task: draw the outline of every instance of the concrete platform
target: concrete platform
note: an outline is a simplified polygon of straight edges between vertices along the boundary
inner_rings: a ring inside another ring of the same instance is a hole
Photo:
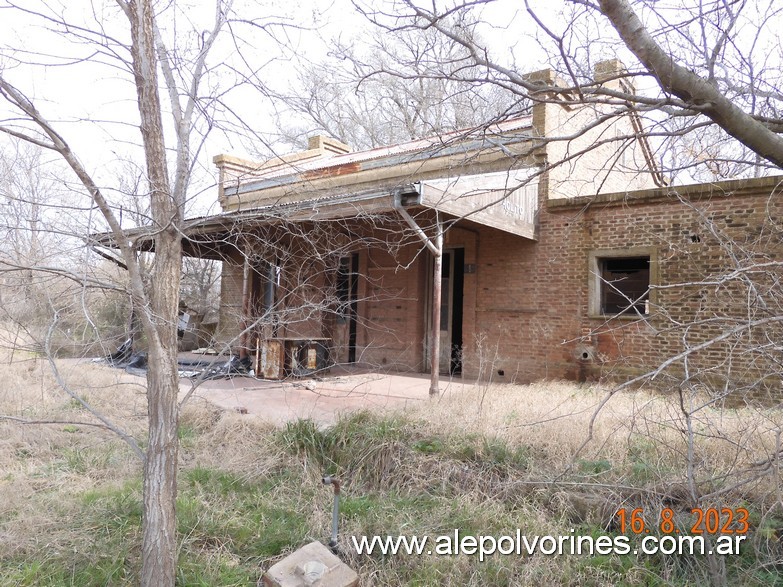
[[[278,425],[300,418],[309,418],[324,426],[335,422],[341,413],[366,409],[375,410],[393,409],[400,410],[422,402],[439,400],[429,396],[430,375],[373,372],[354,368],[349,369],[335,368],[329,373],[315,378],[294,378],[282,381],[269,381],[246,377],[210,380],[200,384],[193,395],[207,400],[224,409],[246,412]],[[456,393],[473,386],[473,382],[442,377],[440,398],[447,394]],[[181,383],[182,392],[190,391],[192,384],[184,378]]]

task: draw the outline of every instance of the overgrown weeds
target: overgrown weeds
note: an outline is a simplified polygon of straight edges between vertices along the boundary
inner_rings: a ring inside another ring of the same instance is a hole
[[[408,413],[355,413],[326,428],[304,419],[277,429],[248,416],[222,411],[194,399],[182,413],[180,435],[182,445],[178,503],[180,545],[178,579],[179,585],[255,585],[266,568],[309,540],[329,540],[332,493],[320,483],[324,473],[338,476],[343,484],[340,532],[344,558],[361,573],[365,585],[675,585],[708,584],[775,585],[782,560],[783,511],[777,501],[776,440],[780,414],[770,409],[703,410],[697,421],[699,434],[691,450],[699,458],[692,468],[700,501],[694,501],[686,470],[687,448],[678,409],[667,398],[639,392],[615,397],[596,421],[592,442],[580,450],[594,409],[604,393],[602,389],[543,383],[531,386],[498,386],[447,397]],[[26,362],[0,366],[19,385],[0,397],[3,413],[21,418],[68,422],[54,425],[29,425],[7,420],[1,422],[0,458],[5,467],[0,482],[0,585],[132,585],[138,582],[141,511],[140,466],[132,452],[105,430],[84,425],[90,415],[60,392],[37,363]],[[526,536],[619,535],[616,509],[643,508],[648,522],[655,525],[664,506],[674,509],[681,530],[689,532],[694,506],[745,507],[751,511],[751,531],[740,555],[723,558],[717,571],[707,557],[626,555],[495,555],[482,562],[475,556],[357,555],[349,537],[470,535],[499,537],[520,532]],[[69,375],[74,389],[119,421],[143,442],[143,389],[114,370],[86,364]]]

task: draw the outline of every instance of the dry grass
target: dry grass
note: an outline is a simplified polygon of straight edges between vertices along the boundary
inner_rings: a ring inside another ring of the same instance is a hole
[[[67,395],[55,380],[47,361],[35,356],[16,353],[14,362],[10,362],[10,352],[0,353],[0,417],[0,467],[4,473],[0,480],[0,492],[4,497],[0,505],[3,538],[0,542],[0,557],[12,556],[16,553],[29,551],[57,534],[51,527],[57,523],[53,513],[61,509],[69,498],[108,484],[118,484],[139,473],[140,464],[127,445],[111,432],[94,424],[98,422],[78,402]],[[76,394],[136,436],[142,436],[145,426],[144,389],[122,372],[95,365],[63,361],[61,365],[63,377]]]
[[[759,466],[763,461],[778,466],[779,435],[783,427],[783,412],[777,407],[748,406],[731,409],[712,404],[703,396],[686,398],[691,414],[687,419],[678,396],[643,390],[619,392],[603,403],[610,391],[605,387],[546,381],[525,386],[515,385],[476,386],[471,392],[445,396],[435,406],[427,405],[414,414],[439,430],[455,433],[471,433],[502,440],[513,446],[526,446],[537,459],[541,478],[554,478],[582,463],[603,461],[618,469],[617,475],[598,475],[614,482],[638,486],[642,472],[650,483],[686,483],[688,479],[688,460],[692,463],[693,477],[702,494],[718,491],[726,492],[734,485],[740,484],[734,498],[768,499],[780,489],[780,480],[770,467]],[[692,457],[687,453],[692,442]]]
[[[402,415],[348,417],[325,431],[309,421],[296,423],[281,431],[248,416],[223,411],[194,398],[181,413],[181,473],[180,480],[181,584],[252,585],[264,568],[303,542],[328,536],[331,494],[319,483],[325,470],[339,474],[345,482],[342,535],[439,534],[458,527],[470,533],[501,534],[520,527],[528,534],[566,534],[574,527],[585,533],[607,531],[613,509],[626,504],[662,505],[664,498],[687,503],[688,441],[685,419],[678,400],[642,391],[617,393],[596,418],[592,441],[583,447],[591,421],[606,389],[545,381],[534,385],[477,386],[467,393],[450,395]],[[0,353],[0,415],[13,418],[0,420],[0,568],[0,580],[25,585],[132,585],[138,569],[139,460],[112,432],[91,425],[96,419],[62,390],[45,361],[30,355]],[[780,549],[772,544],[782,523],[775,512],[780,479],[775,468],[754,465],[776,454],[781,415],[777,409],[704,407],[693,414],[693,474],[699,490],[712,504],[755,504],[757,533],[754,552],[765,551],[765,560],[753,559],[727,575],[744,584],[769,584],[763,565],[778,565]],[[474,557],[378,559],[347,554],[367,585],[629,584],[671,584],[704,583],[712,577],[702,564],[682,569],[625,556],[593,561],[578,557],[497,558],[480,565]],[[145,393],[141,380],[105,366],[60,359],[60,375],[72,391],[143,442],[145,435]],[[26,424],[19,420],[59,423]]]

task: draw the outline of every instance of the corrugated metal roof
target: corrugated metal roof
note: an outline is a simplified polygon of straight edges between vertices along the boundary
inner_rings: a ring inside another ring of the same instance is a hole
[[[301,220],[301,211],[317,211],[339,204],[355,204],[359,207],[363,201],[393,196],[392,190],[365,190],[358,192],[341,192],[309,198],[283,204],[273,204],[256,207],[246,210],[219,213],[215,215],[190,218],[186,222],[184,229],[185,233],[196,233],[202,230],[212,230],[217,226],[229,226],[237,224],[251,223],[257,221],[272,222],[282,220]],[[316,215],[308,214],[305,219],[313,219]]]
[[[490,148],[498,148],[529,139],[532,119],[528,116],[497,123],[484,127],[453,132],[445,135],[411,141],[392,146],[332,156],[320,157],[280,164],[267,171],[261,170],[237,184],[224,187],[226,195],[239,195],[326,177],[334,177],[353,174],[358,172],[427,160],[432,158],[468,154]]]
[[[489,136],[532,128],[532,116],[523,117],[495,123],[487,127],[480,127],[456,131],[439,136],[414,140],[391,146],[330,156],[320,157],[298,162],[276,166],[267,172],[261,171],[255,174],[252,181],[282,177],[295,173],[310,171],[323,170],[333,167],[338,167],[412,153],[451,146],[458,142],[475,141],[484,139]]]

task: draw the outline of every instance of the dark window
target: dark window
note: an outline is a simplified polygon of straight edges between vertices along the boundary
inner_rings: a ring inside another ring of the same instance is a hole
[[[600,310],[602,314],[613,315],[631,312],[645,315],[648,311],[648,307],[650,280],[650,256],[636,257],[598,258],[598,269],[600,277]]]

